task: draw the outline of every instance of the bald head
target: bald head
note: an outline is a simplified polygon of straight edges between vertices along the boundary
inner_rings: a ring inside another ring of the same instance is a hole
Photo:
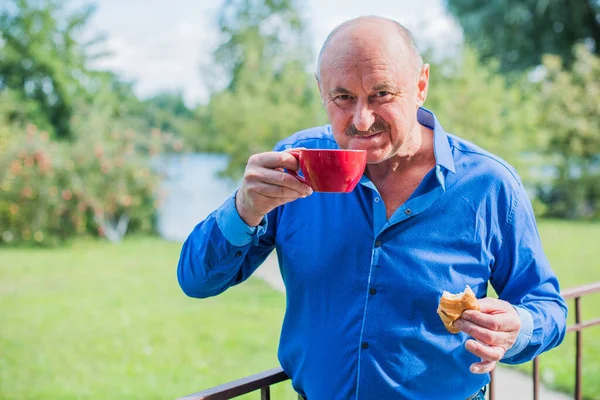
[[[327,37],[319,53],[316,76],[319,81],[325,61],[329,61],[332,50],[336,50],[343,46],[367,46],[371,45],[375,46],[384,43],[390,44],[388,51],[396,53],[392,55],[405,60],[410,65],[414,66],[415,74],[419,73],[423,64],[422,58],[414,39],[409,30],[399,23],[393,20],[381,17],[373,16],[366,16],[349,20],[336,27]],[[362,42],[356,42],[360,38]]]

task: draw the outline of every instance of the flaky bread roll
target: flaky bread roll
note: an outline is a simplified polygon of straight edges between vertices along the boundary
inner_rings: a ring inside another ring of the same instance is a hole
[[[444,291],[440,300],[437,311],[444,325],[449,332],[455,334],[460,331],[452,325],[461,315],[464,310],[480,310],[480,308],[475,295],[471,288],[467,285],[463,292],[456,294],[452,294],[446,291]]]

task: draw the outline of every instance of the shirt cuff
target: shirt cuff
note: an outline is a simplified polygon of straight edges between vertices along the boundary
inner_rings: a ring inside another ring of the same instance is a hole
[[[236,191],[233,195],[229,197],[217,211],[216,216],[216,221],[219,228],[225,237],[232,245],[241,247],[257,241],[258,237],[266,231],[267,223],[266,217],[264,217],[258,227],[251,227],[244,222],[236,209],[235,200]]]
[[[518,335],[515,342],[511,348],[504,354],[503,360],[508,359],[520,353],[529,343],[532,335],[533,329],[533,319],[531,313],[527,309],[517,306],[513,306],[518,313],[520,317],[521,321],[521,327]]]

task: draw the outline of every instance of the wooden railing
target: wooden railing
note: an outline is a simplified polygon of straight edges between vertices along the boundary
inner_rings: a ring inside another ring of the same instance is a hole
[[[261,400],[270,400],[270,386],[290,379],[281,368],[275,368],[254,375],[223,384],[203,391],[180,398],[179,400],[224,400],[229,399],[260,390]],[[566,301],[574,299],[575,324],[567,327],[567,333],[576,332],[575,399],[582,400],[582,383],[581,379],[582,367],[582,331],[586,328],[596,325],[600,325],[600,317],[587,321],[581,321],[581,298],[586,295],[594,293],[600,293],[600,282],[565,290],[562,294]],[[533,361],[533,400],[539,400],[539,389],[540,385],[539,364],[537,357]],[[489,399],[494,400],[494,390],[495,382],[493,371],[489,389]]]

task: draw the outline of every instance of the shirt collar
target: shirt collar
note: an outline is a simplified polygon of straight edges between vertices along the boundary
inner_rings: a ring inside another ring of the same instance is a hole
[[[451,172],[455,173],[455,166],[454,161],[449,143],[447,134],[433,113],[427,109],[420,107],[417,112],[417,119],[419,123],[433,130],[434,134],[434,154],[436,161],[436,165],[442,167]]]

